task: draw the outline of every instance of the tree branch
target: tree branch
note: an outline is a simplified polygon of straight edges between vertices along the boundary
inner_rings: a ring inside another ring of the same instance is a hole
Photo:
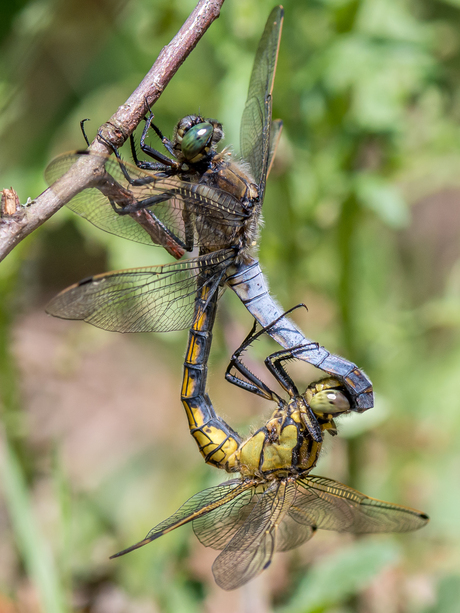
[[[137,88],[127,100],[98,131],[107,141],[119,148],[126,140],[146,114],[147,106],[151,107],[158,99],[171,79],[196,45],[214,20],[219,17],[221,6],[225,0],[199,0],[197,5],[177,34],[169,44],[163,48],[155,63]],[[0,262],[21,241],[48,219],[73,197],[91,183],[99,169],[98,156],[83,156],[59,181],[59,197],[49,188],[28,205],[10,215],[4,208],[0,222]],[[111,149],[96,137],[91,146],[91,151],[104,154],[111,153]]]

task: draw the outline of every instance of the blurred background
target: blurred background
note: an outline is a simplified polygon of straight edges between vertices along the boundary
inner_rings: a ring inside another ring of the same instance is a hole
[[[431,524],[416,534],[360,537],[323,532],[294,552],[276,555],[272,567],[242,589],[226,594],[214,584],[210,569],[217,552],[200,546],[189,525],[126,557],[110,562],[109,555],[137,541],[197,491],[226,479],[225,475],[205,465],[188,433],[179,397],[183,356],[188,333],[125,336],[104,332],[82,323],[56,320],[44,315],[44,305],[58,291],[88,275],[115,269],[169,262],[167,253],[107,235],[64,209],[21,244],[0,264],[0,613],[186,613],[190,612],[371,613],[454,613],[460,611],[460,343],[460,1],[447,0],[286,0],[284,28],[274,92],[274,116],[283,118],[285,128],[266,193],[260,259],[274,294],[286,309],[301,301],[310,309],[293,314],[306,335],[363,367],[374,383],[377,404],[371,412],[342,420],[339,436],[331,441],[315,473],[337,479],[373,496],[421,509],[431,516]],[[85,117],[90,138],[130,94],[194,7],[193,0],[17,0],[0,4],[0,166],[1,188],[14,186],[23,202],[44,190],[43,169],[55,154],[85,146],[78,124]],[[226,130],[226,141],[238,149],[239,125],[256,46],[273,3],[262,0],[227,0],[221,13],[154,107],[157,125],[169,136],[177,119],[193,111],[220,119]],[[207,387],[216,408],[240,433],[248,433],[269,415],[274,407],[226,383],[223,376],[230,356],[251,326],[251,319],[236,297],[227,291],[220,304]],[[262,374],[262,359],[277,347],[265,339],[248,358],[252,368]],[[294,363],[291,370],[300,388],[320,374]]]

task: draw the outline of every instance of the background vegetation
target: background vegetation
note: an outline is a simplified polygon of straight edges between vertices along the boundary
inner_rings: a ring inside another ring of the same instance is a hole
[[[307,335],[364,367],[375,384],[376,409],[347,420],[315,472],[355,486],[370,495],[423,509],[432,521],[421,533],[362,538],[323,532],[295,552],[278,555],[270,570],[241,590],[227,594],[216,588],[209,571],[216,552],[201,547],[188,526],[125,558],[109,562],[108,555],[136,541],[195,492],[226,477],[205,466],[187,432],[178,394],[186,333],[126,337],[46,317],[42,308],[55,292],[85,276],[111,269],[166,262],[167,254],[104,234],[64,209],[20,246],[0,265],[0,562],[0,612],[92,613],[211,612],[455,613],[460,599],[460,399],[459,390],[460,354],[460,1],[447,0],[286,0],[284,30],[275,87],[274,114],[286,122],[283,137],[267,191],[260,257],[274,293],[286,308],[303,300],[310,309],[296,318]],[[54,154],[83,146],[78,120],[89,116],[92,133],[126,99],[193,7],[193,0],[19,0],[1,4],[0,61],[0,162],[2,187],[14,186],[24,202],[44,190],[43,169]],[[178,118],[193,111],[221,119],[226,129],[226,143],[238,143],[238,128],[256,45],[273,2],[262,0],[227,0],[220,17],[180,70],[154,109],[159,126],[169,135]],[[242,306],[228,291],[220,307],[208,387],[217,410],[243,432],[260,423],[272,408],[224,382],[223,373],[232,350],[238,345],[252,322]],[[317,375],[294,363],[292,373],[304,384]],[[255,368],[274,346],[259,342],[253,364]]]

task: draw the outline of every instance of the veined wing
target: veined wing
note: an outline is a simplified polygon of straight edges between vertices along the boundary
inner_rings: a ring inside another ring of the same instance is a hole
[[[189,328],[194,320],[194,304],[197,291],[206,285],[209,289],[209,298],[216,291],[227,268],[234,260],[234,251],[229,249],[220,251],[177,263],[118,271],[94,276],[70,287],[58,294],[48,305],[46,310],[51,315],[66,319],[82,320],[109,331],[126,332],[164,332]]]
[[[269,175],[271,170],[276,153],[280,138],[283,126],[283,123],[281,119],[272,121],[270,135],[270,144],[268,161],[267,176]]]
[[[305,523],[323,529],[357,533],[402,532],[416,530],[424,526],[430,520],[426,515],[414,509],[386,502],[366,496],[356,490],[330,479],[317,476],[310,476],[297,480],[297,496],[290,510],[290,515],[296,518],[299,523]]]
[[[288,512],[279,526],[277,535],[276,546],[276,551],[287,551],[298,547],[312,538],[316,531],[316,527],[305,523],[300,523]]]
[[[102,189],[94,187],[89,187],[77,194],[67,205],[71,210],[89,221],[97,227],[110,233],[139,243],[161,245],[178,260],[185,252],[183,241],[179,240],[168,230],[147,210],[143,210],[127,215],[120,215],[115,212],[110,204],[111,192],[111,183],[108,176],[99,178]],[[80,159],[87,155],[87,151],[68,154],[64,154],[54,158],[45,170],[45,177],[48,183],[59,197],[65,197],[64,193],[60,193],[58,185],[52,185],[61,177]],[[121,205],[135,203],[135,196],[129,191],[123,192],[122,188],[113,181],[114,198]],[[105,158],[101,157],[101,165]]]
[[[253,480],[243,481],[240,479],[235,479],[204,490],[194,495],[186,502],[171,516],[156,526],[147,534],[146,538],[132,546],[112,556],[112,558],[121,556],[142,546],[187,523],[198,519],[202,516],[207,514],[229,503],[238,497],[242,495],[249,489],[253,488],[254,484]]]
[[[256,488],[247,489],[234,499],[193,521],[193,529],[196,536],[204,546],[219,550],[223,549],[247,520],[254,506],[260,498],[260,494],[256,492]]]
[[[284,12],[282,6],[277,6],[272,11],[269,16],[257,50],[250,81],[247,99],[242,117],[240,131],[240,144],[242,157],[250,164],[253,176],[259,187],[260,198],[262,202],[269,165],[271,117],[272,113],[272,93]]]
[[[190,250],[195,246],[205,246],[209,248],[218,245],[216,249],[229,246],[223,242],[230,235],[233,228],[239,228],[242,222],[249,214],[240,201],[226,191],[205,185],[181,180],[177,176],[167,177],[141,169],[128,163],[122,163],[132,182],[128,181],[116,158],[86,151],[60,155],[50,163],[45,172],[45,178],[59,198],[65,196],[59,193],[59,184],[53,184],[86,155],[99,159],[102,170],[94,179],[91,185],[67,203],[68,207],[97,227],[115,235],[146,244],[156,244],[167,248],[176,257],[180,251]],[[134,206],[140,209],[129,214],[121,214],[125,208]],[[195,228],[197,223],[201,226],[198,235]],[[203,216],[206,220],[206,224],[198,222]]]
[[[284,517],[295,499],[296,491],[294,481],[274,481],[265,491],[257,502],[246,520],[216,559],[212,568],[215,581],[222,589],[231,590],[242,586],[269,566],[276,547],[277,535],[277,527]]]

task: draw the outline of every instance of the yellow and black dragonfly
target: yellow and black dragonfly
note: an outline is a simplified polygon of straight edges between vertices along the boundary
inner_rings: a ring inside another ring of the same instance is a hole
[[[241,354],[265,329],[255,333],[255,324],[249,335],[232,357],[226,376],[230,382],[276,403],[276,409],[264,425],[245,441],[216,415],[209,399],[202,408],[194,434],[208,452],[212,464],[229,472],[240,472],[240,477],[207,489],[194,495],[170,517],[154,527],[142,541],[112,556],[117,557],[132,551],[191,521],[196,536],[204,545],[221,551],[212,567],[215,580],[222,589],[230,590],[240,587],[268,567],[275,552],[293,549],[310,539],[317,529],[356,533],[403,532],[419,529],[428,522],[428,516],[416,510],[371,498],[334,480],[309,474],[319,459],[322,443],[314,440],[307,425],[313,412],[323,432],[337,433],[334,418],[351,410],[346,391],[336,379],[328,378],[312,384],[301,395],[284,367],[284,361],[292,359],[292,352],[278,352],[266,358],[266,365],[289,396],[287,402],[252,373],[242,361]]]
[[[199,255],[178,263],[113,272],[88,278],[60,293],[48,306],[48,313],[62,318],[83,320],[107,330],[124,332],[151,331],[164,332],[192,327],[187,354],[196,353],[199,344],[204,370],[209,350],[216,303],[224,286],[231,287],[262,326],[267,326],[283,312],[268,292],[262,272],[252,253],[257,243],[259,220],[267,178],[281,128],[281,121],[272,121],[272,92],[283,18],[283,8],[277,5],[270,14],[257,50],[242,118],[240,138],[241,159],[235,158],[228,149],[216,150],[223,136],[222,125],[215,120],[189,115],[177,124],[172,141],[165,138],[149,116],[141,140],[141,149],[153,158],[154,162],[140,162],[135,155],[136,167],[109,157],[100,157],[101,172],[95,174],[93,184],[75,197],[67,206],[100,228],[128,239],[162,246],[177,259],[194,248],[199,248]],[[306,338],[286,317],[270,328],[270,334],[285,349],[303,347],[294,355],[338,379],[348,392],[352,410],[363,411],[373,406],[372,385],[365,373],[348,360],[331,354],[324,348]],[[51,162],[46,172],[48,183],[54,183],[79,159],[93,154],[87,151],[60,156]],[[169,155],[165,155],[147,146],[144,139],[150,127],[157,133]],[[311,436],[321,439],[320,427],[316,424]],[[59,182],[51,187],[59,196]],[[201,379],[204,391],[206,376],[205,369]],[[207,328],[200,326],[205,319]]]

